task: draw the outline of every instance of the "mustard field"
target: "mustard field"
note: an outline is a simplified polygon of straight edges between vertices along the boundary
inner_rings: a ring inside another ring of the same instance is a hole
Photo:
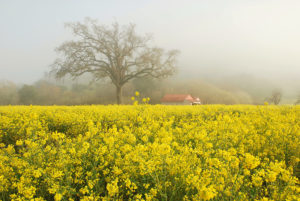
[[[299,200],[300,189],[299,185],[300,131],[300,106],[224,106],[220,105],[200,106],[162,106],[137,105],[131,106],[0,106],[0,200],[153,200]]]

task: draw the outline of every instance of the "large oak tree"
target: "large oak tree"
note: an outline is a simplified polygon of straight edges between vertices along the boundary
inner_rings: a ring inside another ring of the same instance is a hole
[[[109,78],[116,87],[117,104],[122,104],[122,89],[124,85],[134,78],[150,77],[159,78],[163,78],[171,75],[175,72],[176,59],[178,52],[177,50],[165,51],[161,48],[150,46],[151,38],[149,35],[139,36],[135,30],[135,25],[131,24],[122,27],[118,23],[114,23],[110,26],[101,25],[95,20],[87,18],[83,23],[79,22],[65,24],[71,30],[75,36],[75,40],[65,42],[55,50],[60,54],[52,66],[52,71],[58,79],[68,75],[75,78],[85,73],[91,73],[95,79]]]

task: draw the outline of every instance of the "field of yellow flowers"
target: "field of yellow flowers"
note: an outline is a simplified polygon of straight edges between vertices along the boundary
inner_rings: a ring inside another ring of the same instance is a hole
[[[0,106],[0,200],[7,200],[201,200],[299,200],[300,116],[300,106],[224,106],[220,105],[200,106],[165,106],[135,105],[130,106]]]

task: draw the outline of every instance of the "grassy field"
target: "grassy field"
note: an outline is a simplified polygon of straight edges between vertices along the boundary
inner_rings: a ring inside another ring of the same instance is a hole
[[[0,106],[0,199],[5,200],[299,200],[300,116],[300,106],[224,106],[220,105],[200,106],[163,106],[138,105],[132,106]]]

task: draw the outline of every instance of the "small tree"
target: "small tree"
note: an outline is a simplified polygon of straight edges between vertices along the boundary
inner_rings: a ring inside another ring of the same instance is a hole
[[[276,105],[278,105],[280,103],[282,96],[282,92],[279,90],[274,90],[269,98],[266,99],[268,102],[273,103]]]
[[[20,103],[25,105],[34,104],[38,101],[36,101],[37,99],[37,92],[35,87],[31,85],[26,85],[26,84],[22,86],[23,87],[19,89],[18,93],[19,95],[19,99]]]
[[[99,25],[97,21],[87,18],[84,23],[70,23],[65,26],[70,28],[78,40],[74,41],[69,41],[64,43],[55,50],[62,55],[56,60],[52,66],[52,70],[57,78],[62,78],[68,74],[74,78],[86,73],[91,73],[95,80],[105,78],[109,78],[116,87],[117,104],[122,104],[122,89],[124,85],[134,78],[140,78],[148,76],[156,78],[161,78],[169,76],[173,74],[175,70],[176,58],[179,51],[175,50],[165,52],[162,48],[150,47],[149,44],[151,37],[147,36],[140,36],[135,33],[135,25],[129,24],[130,25],[120,27],[118,23],[114,23],[109,27],[103,25]]]
[[[300,104],[300,92],[298,96],[298,97],[295,103],[295,105]]]
[[[0,84],[0,105],[15,104],[17,104],[18,100],[17,86],[12,82],[8,81],[1,81]]]

